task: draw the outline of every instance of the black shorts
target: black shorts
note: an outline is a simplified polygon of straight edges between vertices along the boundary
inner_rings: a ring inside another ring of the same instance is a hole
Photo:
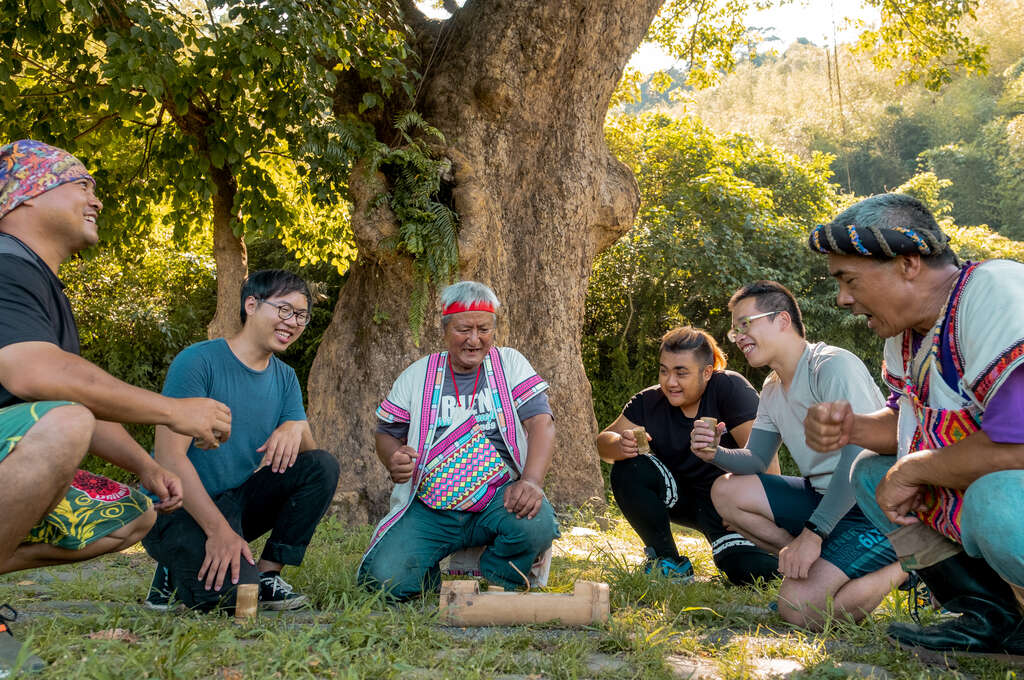
[[[875,572],[896,561],[897,557],[887,538],[868,520],[856,503],[847,514],[838,522],[822,545],[821,557],[841,570],[851,579]],[[776,524],[795,536],[803,532],[805,522],[810,518],[823,497],[805,478],[775,475],[759,474],[759,478],[765,491]]]

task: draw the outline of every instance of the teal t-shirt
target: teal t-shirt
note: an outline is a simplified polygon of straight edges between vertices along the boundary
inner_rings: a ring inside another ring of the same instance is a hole
[[[306,420],[299,384],[294,370],[275,356],[271,357],[268,367],[261,371],[252,370],[236,357],[223,338],[193,344],[179,353],[169,368],[162,393],[170,398],[207,397],[220,401],[230,408],[232,417],[231,433],[228,440],[215,449],[203,450],[191,444],[187,454],[208,493],[212,496],[239,486],[248,479],[264,456],[257,451],[279,425],[287,421]]]

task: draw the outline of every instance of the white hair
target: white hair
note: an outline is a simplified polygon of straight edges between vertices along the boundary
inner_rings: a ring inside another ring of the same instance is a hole
[[[480,282],[466,280],[457,282],[446,287],[440,292],[440,297],[442,309],[454,303],[461,303],[465,305],[469,305],[475,302],[485,302],[491,304],[496,311],[500,306],[500,302],[491,288]],[[442,328],[446,327],[449,317],[442,316]]]

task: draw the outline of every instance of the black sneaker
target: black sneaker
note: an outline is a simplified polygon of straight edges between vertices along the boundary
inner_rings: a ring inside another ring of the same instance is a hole
[[[645,573],[662,576],[679,585],[687,585],[693,583],[695,579],[694,571],[690,561],[685,555],[677,558],[657,557],[652,548],[648,547],[644,549],[648,557],[644,565]]]
[[[42,671],[46,666],[45,662],[16,640],[7,624],[16,620],[17,612],[6,603],[0,607],[0,678],[8,678],[16,669],[26,673],[36,673]]]
[[[307,597],[295,592],[291,586],[281,577],[279,572],[265,572],[260,575],[259,587],[259,606],[263,609],[279,611],[296,609],[305,606],[308,601]]]
[[[152,610],[161,611],[167,611],[170,605],[170,601],[173,593],[171,587],[167,568],[158,563],[150,586],[148,594],[144,602],[144,606]]]

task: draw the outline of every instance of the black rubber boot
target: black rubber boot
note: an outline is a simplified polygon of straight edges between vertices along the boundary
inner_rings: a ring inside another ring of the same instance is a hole
[[[937,601],[947,610],[962,614],[958,618],[927,627],[903,623],[892,623],[888,629],[889,638],[901,647],[976,654],[1020,654],[1024,649],[1024,623],[1012,589],[984,560],[971,557],[962,552],[932,566],[916,570]]]

